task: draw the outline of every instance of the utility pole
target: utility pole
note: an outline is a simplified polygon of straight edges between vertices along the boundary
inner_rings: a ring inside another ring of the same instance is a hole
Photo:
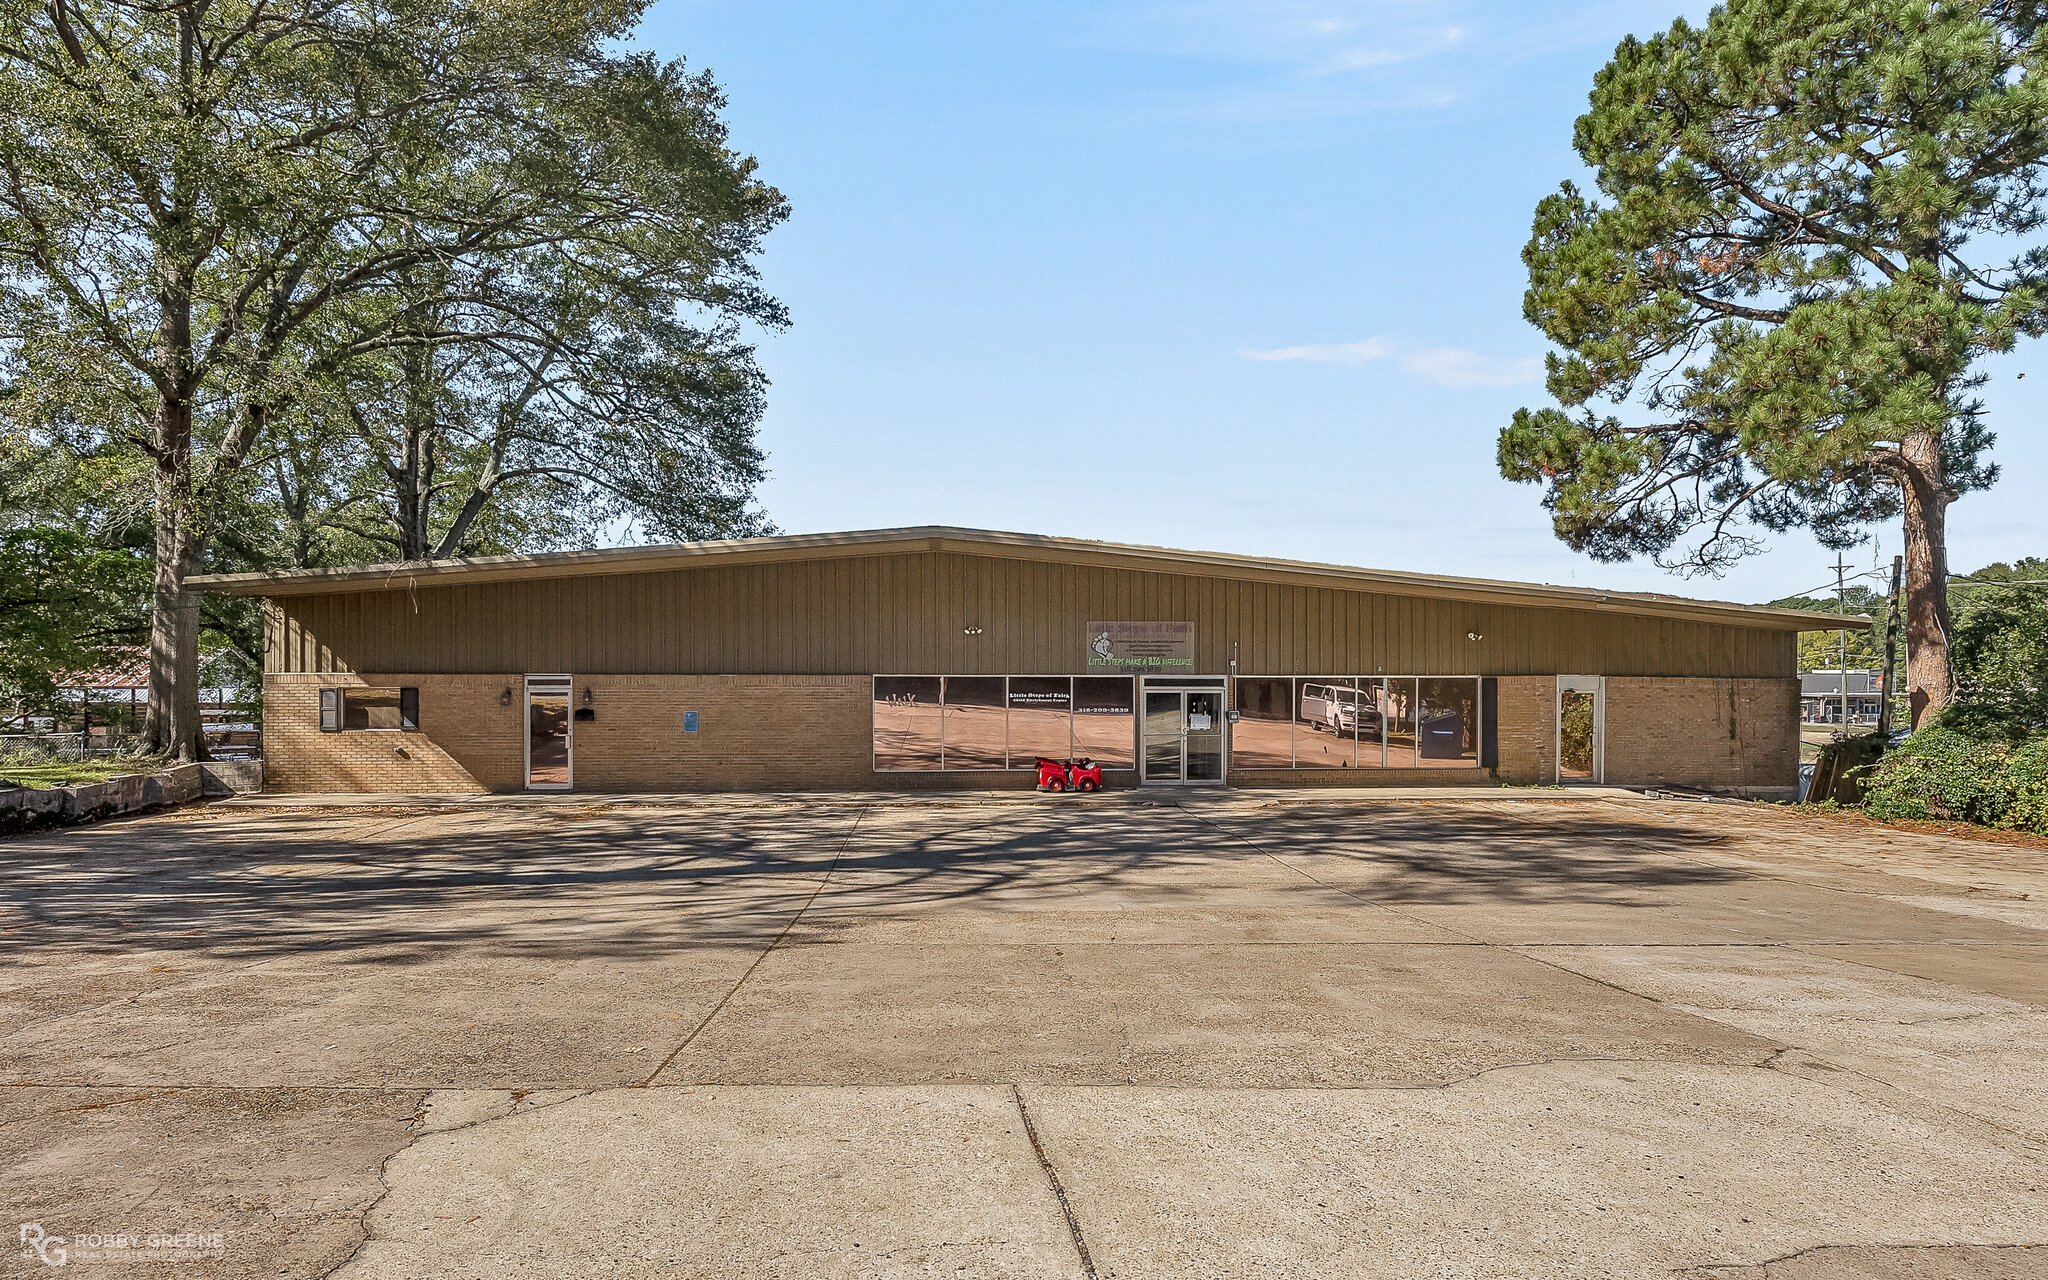
[[[1847,734],[1849,725],[1847,678],[1847,655],[1846,626],[1838,629],[1840,682],[1839,692],[1842,733]],[[1840,552],[1838,552],[1837,573],[1838,615],[1846,617],[1845,592],[1845,574],[1847,566]]]
[[[1902,556],[1894,556],[1886,616],[1884,663],[1879,711],[1878,733],[1887,740],[1890,727],[1896,667],[1898,615],[1898,599],[1901,581]]]

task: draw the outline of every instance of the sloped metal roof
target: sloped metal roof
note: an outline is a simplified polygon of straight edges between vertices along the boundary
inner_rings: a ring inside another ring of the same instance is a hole
[[[837,533],[787,535],[660,545],[290,571],[193,576],[187,585],[202,592],[278,597],[662,571],[725,565],[938,551],[1002,558],[1033,560],[1527,606],[1615,612],[1788,631],[1868,626],[1870,621],[1737,603],[1695,600],[1671,595],[1423,574],[939,525]]]

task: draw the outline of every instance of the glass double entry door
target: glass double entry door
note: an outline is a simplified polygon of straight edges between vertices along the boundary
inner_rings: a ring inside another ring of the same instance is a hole
[[[1225,691],[1223,679],[1182,678],[1144,679],[1142,691],[1143,783],[1150,784],[1221,783],[1225,774]]]

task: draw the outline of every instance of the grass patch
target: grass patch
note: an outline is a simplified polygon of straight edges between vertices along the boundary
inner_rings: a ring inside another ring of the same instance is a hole
[[[101,782],[116,775],[158,773],[172,766],[170,761],[163,757],[146,756],[142,757],[101,757],[78,761],[0,759],[0,779],[33,789]]]

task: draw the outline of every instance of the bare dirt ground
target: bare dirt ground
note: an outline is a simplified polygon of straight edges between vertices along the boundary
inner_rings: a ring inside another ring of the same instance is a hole
[[[328,809],[205,808],[1,842],[0,1197],[41,1234],[0,1255],[0,1273],[100,1275],[425,1277],[1198,1276],[1559,1277],[1922,1280],[2048,1277],[2048,853],[1739,806],[1559,799],[1287,802],[1237,792],[1180,801],[828,797],[734,805]]]

